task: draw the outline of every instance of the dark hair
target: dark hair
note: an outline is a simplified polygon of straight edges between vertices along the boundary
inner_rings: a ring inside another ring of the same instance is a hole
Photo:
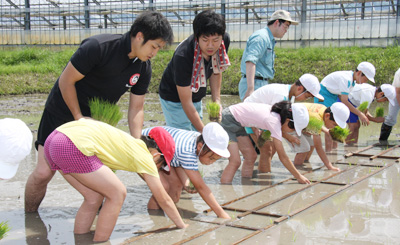
[[[205,142],[204,143],[203,135],[199,135],[197,138],[196,143],[196,147],[198,143],[202,143],[204,144],[203,151],[202,149],[203,154],[205,154],[211,151],[211,150]]]
[[[360,76],[365,76],[365,75],[361,70],[362,75]],[[360,71],[356,68],[355,72],[356,72]]]
[[[381,86],[378,86],[376,89],[376,90],[378,93],[382,92]]]
[[[143,33],[144,40],[143,45],[149,40],[161,39],[167,43],[167,44],[171,44],[173,40],[173,32],[171,27],[167,19],[160,13],[153,11],[146,11],[139,15],[134,22],[131,27],[130,32],[130,37],[135,37],[139,31]]]
[[[140,138],[146,145],[149,150],[149,148],[153,148],[155,149],[159,152],[162,153],[154,139],[150,138],[149,136],[141,135],[141,138]],[[161,163],[161,160],[165,162],[164,156],[162,156],[164,155],[160,156],[160,161],[155,164],[157,164]]]
[[[333,116],[333,112],[332,112],[330,107],[328,107],[324,112],[324,114],[329,113],[330,117],[329,116],[329,120],[335,121]]]
[[[275,23],[276,19],[274,20],[270,20],[267,24],[267,26],[273,25]],[[281,25],[286,22],[286,20],[280,19],[278,19],[279,23],[279,25]]]
[[[193,30],[196,40],[198,40],[201,35],[205,35],[208,36],[217,34],[218,35],[224,36],[226,28],[225,20],[223,16],[214,12],[215,11],[209,10],[205,10],[200,13],[194,18],[193,23]]]
[[[281,119],[281,125],[283,125],[285,123],[286,119],[290,119],[293,120],[293,117],[291,107],[291,103],[288,101],[281,101],[274,104],[271,109],[271,112],[274,112],[280,115]],[[294,129],[294,124],[293,127]]]
[[[297,80],[295,83],[296,86],[303,86],[304,87],[300,80]]]

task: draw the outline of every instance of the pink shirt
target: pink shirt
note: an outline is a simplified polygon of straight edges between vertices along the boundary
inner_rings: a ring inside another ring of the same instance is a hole
[[[280,122],[281,119],[279,114],[271,111],[272,106],[267,104],[257,103],[247,102],[249,103],[241,103],[230,106],[229,109],[236,121],[237,121],[244,127],[253,127],[265,130],[269,130],[271,132],[271,136],[281,141],[282,139],[281,123]]]

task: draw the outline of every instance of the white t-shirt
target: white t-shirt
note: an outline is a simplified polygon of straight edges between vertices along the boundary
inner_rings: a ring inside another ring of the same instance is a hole
[[[394,80],[392,84],[395,88],[400,88],[400,67],[396,72],[394,78]]]
[[[337,71],[332,73],[331,73],[324,78],[321,82],[321,86],[322,85],[331,93],[337,95],[348,95],[351,91],[356,83],[353,79],[353,71]]]
[[[247,102],[249,103],[241,103],[229,106],[229,109],[236,121],[240,123],[244,127],[252,127],[259,128],[264,130],[268,130],[271,132],[271,136],[281,141],[282,141],[281,120],[280,115],[271,111],[272,106],[267,104],[257,103]]]
[[[354,106],[356,107],[360,106],[363,102],[368,101],[368,109],[375,96],[376,88],[376,87],[366,83],[362,83],[364,84],[356,84],[353,89],[350,93],[349,95],[349,99]]]
[[[289,100],[288,95],[289,97],[289,92],[291,85],[281,84],[270,84],[263,86],[256,90],[248,97],[244,100],[245,103],[250,102],[257,103],[261,103],[265,104],[272,105],[283,100]]]

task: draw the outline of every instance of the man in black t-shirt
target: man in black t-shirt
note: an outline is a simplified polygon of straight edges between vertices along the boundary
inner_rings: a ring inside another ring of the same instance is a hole
[[[222,78],[222,72],[226,67],[230,65],[228,56],[226,55],[230,42],[229,36],[225,31],[225,21],[222,15],[217,14],[210,10],[199,13],[193,21],[193,28],[194,34],[190,36],[182,42],[177,47],[172,58],[164,72],[159,87],[159,94],[162,108],[165,118],[167,126],[189,130],[195,130],[202,132],[204,125],[202,121],[202,98],[206,96],[207,84],[208,78],[210,82],[211,93],[213,101],[220,103],[220,93]]]
[[[145,96],[151,77],[151,66],[150,59],[156,55],[158,51],[166,45],[172,43],[173,37],[172,29],[167,19],[158,12],[145,12],[136,18],[129,32],[122,34],[101,34],[83,40],[80,46],[71,58],[49,94],[39,126],[37,140],[35,144],[38,154],[38,162],[36,168],[27,180],[25,192],[25,212],[36,212],[45,195],[47,186],[55,172],[50,169],[44,157],[43,146],[48,135],[59,126],[70,121],[91,116],[88,104],[90,99],[98,98],[115,104],[126,91],[130,90],[130,98],[128,114],[128,122],[131,135],[140,139],[144,116],[143,107]]]

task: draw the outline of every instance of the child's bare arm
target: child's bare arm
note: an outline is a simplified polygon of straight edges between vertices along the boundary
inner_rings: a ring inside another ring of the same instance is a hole
[[[336,171],[340,171],[340,169],[333,166],[329,160],[322,146],[322,142],[321,137],[320,135],[315,135],[313,136],[314,146],[315,148],[317,153],[322,161],[328,169]]]
[[[310,181],[305,177],[296,169],[294,165],[289,158],[286,153],[282,143],[281,141],[275,138],[273,138],[273,143],[278,154],[279,158],[282,163],[291,174],[297,179],[299,183],[304,184],[310,184]]]
[[[185,168],[185,171],[190,180],[202,198],[208,205],[216,214],[217,216],[221,218],[230,219],[230,217],[222,208],[216,200],[214,196],[209,188],[205,183],[199,171],[191,170],[186,170]]]
[[[143,177],[150,189],[158,203],[168,216],[175,224],[178,228],[186,228],[188,225],[184,223],[174,203],[171,198],[167,193],[164,188],[159,178],[147,174],[143,174]]]

